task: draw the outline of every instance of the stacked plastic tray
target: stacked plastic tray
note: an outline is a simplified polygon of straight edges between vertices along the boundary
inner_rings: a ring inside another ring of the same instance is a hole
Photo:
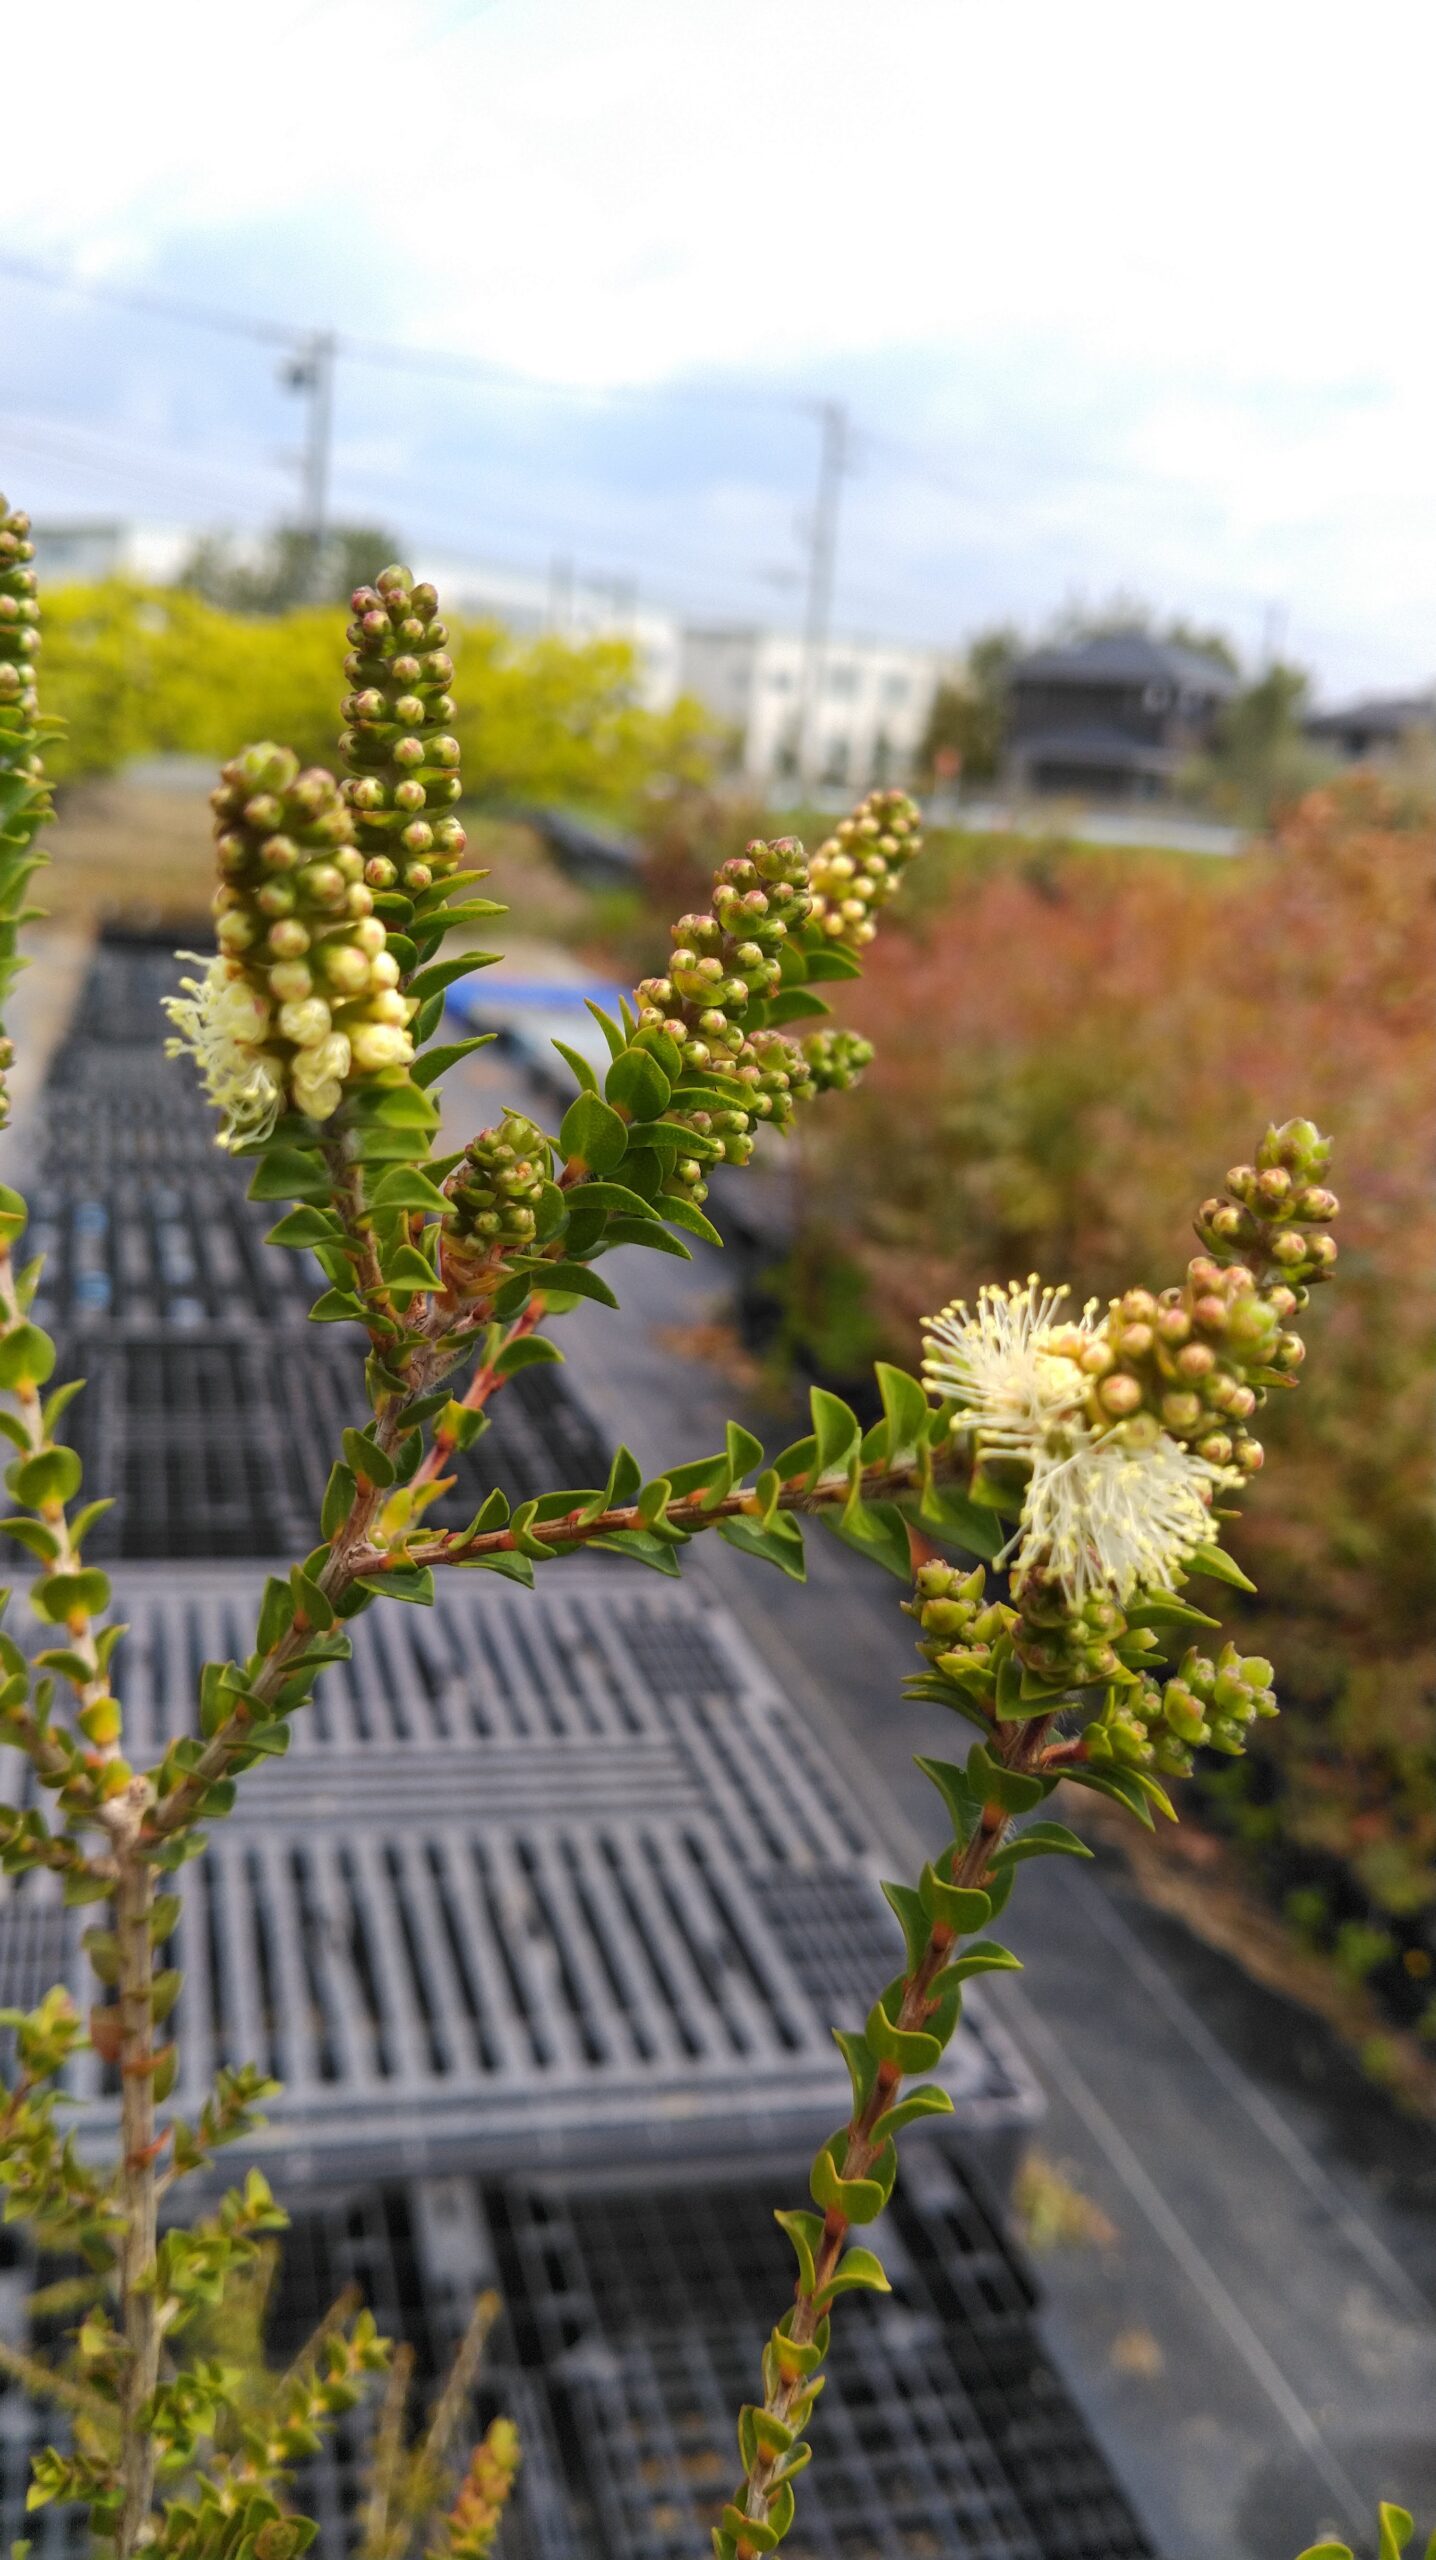
[[[314,1708],[294,1719],[291,1751],[242,1778],[235,1812],[178,1880],[185,1906],[175,1957],[187,1976],[177,2019],[182,2107],[195,2104],[218,2065],[254,2059],[285,2084],[265,2144],[316,2177],[371,2164],[390,2172],[455,2162],[585,2164],[800,2155],[842,2120],[848,2084],[829,2029],[859,2018],[902,1957],[859,1806],[792,1713],[729,1614],[689,1588],[590,1567],[559,1567],[531,1594],[479,1574],[446,1582],[432,1610],[375,1610],[354,1623],[355,1660],[327,1675]],[[259,1575],[129,1571],[117,1583],[116,1605],[129,1627],[115,1664],[132,1751],[147,1758],[186,1726],[201,1662],[246,1651],[263,1587]],[[962,2129],[1002,2146],[1033,2113],[1033,2087],[989,2012],[975,1999],[946,2065]],[[39,1875],[10,1898],[15,1967],[33,1978],[39,1948],[80,1986],[82,1914],[63,1914]],[[114,2102],[94,2060],[77,2066],[73,2085],[98,2136]],[[26,1766],[10,1754],[5,1786],[24,1792]]]
[[[581,2183],[531,2176],[485,2181],[462,2175],[337,2190],[293,2221],[268,2343],[271,2362],[282,2365],[312,2328],[314,2312],[357,2283],[385,2327],[414,2346],[419,2401],[442,2379],[476,2293],[492,2284],[503,2299],[470,2425],[476,2433],[498,2409],[517,2417],[526,2450],[516,2511],[504,2533],[505,2560],[692,2560],[733,2486],[735,2409],[752,2394],[763,2339],[791,2287],[791,2253],[771,2218],[772,2181]],[[1030,2284],[980,2183],[949,2156],[922,2152],[872,2236],[890,2273],[892,2295],[845,2300],[810,2433],[817,2459],[804,2478],[789,2552],[805,2560],[1150,2560],[1150,2547],[1041,2345]],[[348,2426],[302,2484],[326,2557],[343,2552],[362,2489],[362,2435]],[[39,2420],[15,2394],[0,2392],[0,2476],[13,2514]],[[79,2560],[84,2537],[37,2517],[36,2560]],[[0,2305],[27,2280],[20,2268],[0,2277]]]

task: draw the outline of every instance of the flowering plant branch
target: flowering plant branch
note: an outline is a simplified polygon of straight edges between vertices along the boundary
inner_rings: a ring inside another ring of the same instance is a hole
[[[714,2538],[721,2560],[751,2560],[787,2533],[835,2304],[844,2290],[886,2285],[878,2256],[851,2239],[886,2203],[904,2128],[950,2103],[928,2072],[956,2027],[966,1980],[1016,1961],[985,1933],[1028,1857],[1084,1851],[1066,1827],[1034,1815],[1062,1780],[1112,1797],[1149,1825],[1201,1745],[1232,1753],[1275,1704],[1267,1662],[1196,1650],[1212,1620],[1185,1595],[1191,1577],[1241,1582],[1219,1541],[1226,1508],[1262,1460],[1253,1419],[1301,1363],[1297,1318],[1333,1263],[1324,1143],[1305,1121],[1272,1131],[1198,1216],[1199,1251],[1180,1282],[1067,1317],[1062,1293],[1014,1283],[931,1319],[923,1378],[880,1365],[875,1423],[815,1388],[809,1432],[773,1459],[736,1423],[718,1452],[649,1478],[621,1448],[602,1487],[558,1488],[513,1508],[495,1492],[464,1527],[435,1529],[426,1517],[511,1376],[559,1353],[549,1327],[582,1300],[617,1303],[599,1264],[620,1244],[687,1258],[689,1237],[718,1241],[703,1207],[710,1168],[749,1162],[764,1125],[783,1132],[818,1094],[856,1081],[868,1044],[828,1022],[824,988],[852,976],[922,839],[902,793],[873,793],[809,860],[793,839],[754,843],[718,871],[708,910],[678,919],[668,964],[600,1023],[606,1070],[567,1050],[575,1093],[555,1133],[517,1114],[438,1155],[435,1084],[477,1041],[436,1045],[448,986],[492,955],[443,949],[450,932],[501,913],[465,870],[451,664],[434,593],[397,566],[354,595],[339,779],[265,743],[226,764],[216,794],[216,950],[170,1004],[172,1049],[193,1059],[218,1114],[218,1143],[251,1163],[250,1195],[283,1211],[269,1241],[314,1255],[325,1283],[313,1320],[351,1324],[365,1340],[368,1416],[336,1453],[311,1551],[267,1583],[248,1655],[203,1667],[193,1723],[146,1769],[126,1759],[107,1576],[85,1563],[80,1459],[55,1436],[72,1387],[47,1394],[55,1348],[28,1314],[37,1274],[12,1265],[25,1203],[0,1191],[0,1373],[17,1515],[3,1526],[34,1564],[27,1599],[56,1640],[35,1658],[0,1632],[0,1737],[19,1748],[53,1806],[0,1813],[4,1867],[53,1870],[71,1901],[109,1906],[85,1942],[98,1993],[86,2022],[61,1991],[13,2025],[18,2071],[0,2102],[10,2209],[95,2271],[67,2367],[19,2361],[70,2409],[71,2444],[38,2457],[31,2501],[74,2500],[115,2560],[291,2560],[313,2535],[289,2494],[292,2463],[386,2366],[364,2551],[472,2560],[491,2550],[518,2468],[514,2430],[498,2421],[457,2480],[444,2478],[486,2312],[424,2437],[406,2445],[407,2366],[344,2304],[275,2393],[192,2351],[209,2314],[254,2289],[281,2212],[256,2170],[188,2228],[171,2218],[172,2191],[250,2129],[273,2086],[247,2067],[223,2073],[192,2125],[168,2113],[177,2057],[162,2033],[181,1978],[157,1961],[179,1914],[165,1875],[199,1853],[249,1768],[283,1749],[320,1676],[350,1653],[348,1621],[386,1596],[425,1605],[441,1567],[518,1579],[583,1546],[673,1572],[705,1531],[801,1579],[804,1521],[812,1519],[903,1581],[925,1664],[912,1687],[977,1728],[965,1763],[925,1761],[951,1832],[917,1884],[887,1887],[906,1945],[905,1967],[839,2041],[852,2078],[852,2112],[812,2165],[811,2209],[780,2215],[797,2255],[797,2292],[765,2350],[762,2395],[740,2418],[743,2479]],[[45,797],[33,672],[36,614],[24,521],[0,508],[0,975],[7,975]],[[87,2036],[122,2087],[118,2155],[91,2167],[57,2132],[60,2075]]]

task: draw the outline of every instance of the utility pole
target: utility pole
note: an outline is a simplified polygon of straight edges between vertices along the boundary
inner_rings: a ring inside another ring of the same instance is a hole
[[[805,786],[818,780],[818,711],[831,617],[841,482],[847,463],[849,423],[845,404],[828,399],[816,405],[821,437],[816,497],[810,531],[799,735],[799,771]]]
[[[299,528],[305,544],[304,588],[311,600],[319,600],[327,524],[333,418],[333,383],[336,343],[334,332],[316,329],[304,338],[297,353],[284,367],[282,377],[286,387],[303,395],[307,404],[304,440],[299,462],[300,480]]]

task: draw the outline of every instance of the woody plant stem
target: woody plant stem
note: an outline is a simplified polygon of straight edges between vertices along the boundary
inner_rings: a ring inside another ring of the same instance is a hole
[[[897,2099],[904,2075],[898,2062],[879,2061],[869,2095],[849,2123],[839,2175],[845,2181],[866,2178],[885,2145],[874,2129]],[[814,2252],[814,2283],[809,2290],[799,2278],[787,2334],[797,2346],[810,2345],[824,2315],[822,2296],[836,2273],[851,2224],[838,2206],[825,2211],[822,2237]],[[935,2004],[933,1987],[952,1956],[958,1933],[949,1923],[933,1922],[922,1956],[906,1978],[895,2025],[901,2033],[922,2032]],[[1008,1818],[1001,1806],[987,1803],[967,1847],[954,1850],[947,1864],[947,1881],[964,1889],[981,1889],[988,1880],[989,1862],[1001,1842]],[[1044,1716],[1007,1731],[995,1726],[987,1748],[1009,1769],[1028,1772],[1046,1763],[1045,1741],[1052,1719]],[[771,2476],[779,2455],[760,2451],[746,2481],[745,2512],[756,2523],[767,2516]],[[801,2372],[789,2372],[765,2398],[765,2411],[786,2425],[806,2383]],[[740,2537],[737,2560],[759,2560],[758,2545]]]
[[[120,2394],[120,2471],[122,2502],[116,2540],[117,2560],[130,2560],[152,2509],[156,2451],[143,2419],[159,2378],[161,2323],[155,2286],[158,2192],[153,2076],[155,2067],[153,2000],[155,1969],[150,1922],[155,1887],[142,1842],[145,1781],[129,1779],[121,1764],[117,1714],[114,1733],[92,1745],[88,1756],[96,1797],[93,1817],[109,1835],[110,1855],[88,1861],[91,1871],[110,1880],[118,1963],[117,2014],[106,2050],[120,2074],[121,2108],[118,2196],[124,2220],[117,2273],[127,2359]],[[77,1607],[65,1616],[64,1635],[90,1676],[75,1683],[80,1710],[99,1708],[111,1696],[89,1612]],[[81,1566],[61,1500],[43,1503],[40,1515],[55,1545],[41,1576],[75,1574]],[[14,1389],[18,1418],[33,1456],[51,1447],[39,1388],[27,1380]],[[9,1243],[0,1239],[0,1329],[24,1322]],[[69,1762],[36,1731],[28,1753],[41,1774],[68,1774]]]
[[[509,1527],[482,1533],[447,1532],[392,1553],[369,1544],[369,1532],[386,1495],[362,1480],[316,1579],[324,1598],[335,1605],[356,1580],[379,1580],[393,1567],[474,1564],[490,1556],[525,1552],[524,1545]],[[226,1774],[232,1755],[245,1749],[247,1733],[277,1696],[292,1662],[303,1652],[315,1630],[300,1609],[288,1631],[267,1656],[249,1686],[250,1693],[220,1725],[187,1778],[146,1814],[146,1834],[151,1840],[171,1836],[194,1818],[205,1791]],[[524,1535],[529,1547],[558,1555],[610,1535],[642,1526],[636,1503],[584,1515],[577,1511],[532,1526]],[[739,1488],[716,1500],[701,1491],[672,1501],[665,1516],[672,1527],[688,1535],[740,1516],[761,1517],[767,1507],[754,1488]],[[804,1476],[787,1480],[778,1491],[776,1509],[801,1514],[842,1507],[851,1498],[852,1480],[845,1472],[809,1483]],[[878,1464],[862,1470],[858,1486],[863,1500],[890,1499],[913,1491],[923,1480],[923,1462],[916,1458],[894,1465]],[[393,1447],[402,1435],[402,1404],[397,1419],[380,1423],[380,1445]]]

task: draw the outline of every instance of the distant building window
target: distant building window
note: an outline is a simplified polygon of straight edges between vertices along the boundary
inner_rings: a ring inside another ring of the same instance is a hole
[[[783,669],[774,669],[768,677],[769,690],[778,693],[791,692],[793,681],[791,673]]]
[[[846,783],[849,774],[850,742],[844,735],[829,740],[825,743],[822,776],[823,783],[831,785],[840,785]]]
[[[860,673],[856,665],[849,663],[830,666],[826,671],[825,690],[830,697],[837,699],[853,699],[859,691]]]
[[[891,673],[884,679],[882,691],[884,703],[890,706],[899,706],[908,700],[910,689],[909,679],[903,674]]]

